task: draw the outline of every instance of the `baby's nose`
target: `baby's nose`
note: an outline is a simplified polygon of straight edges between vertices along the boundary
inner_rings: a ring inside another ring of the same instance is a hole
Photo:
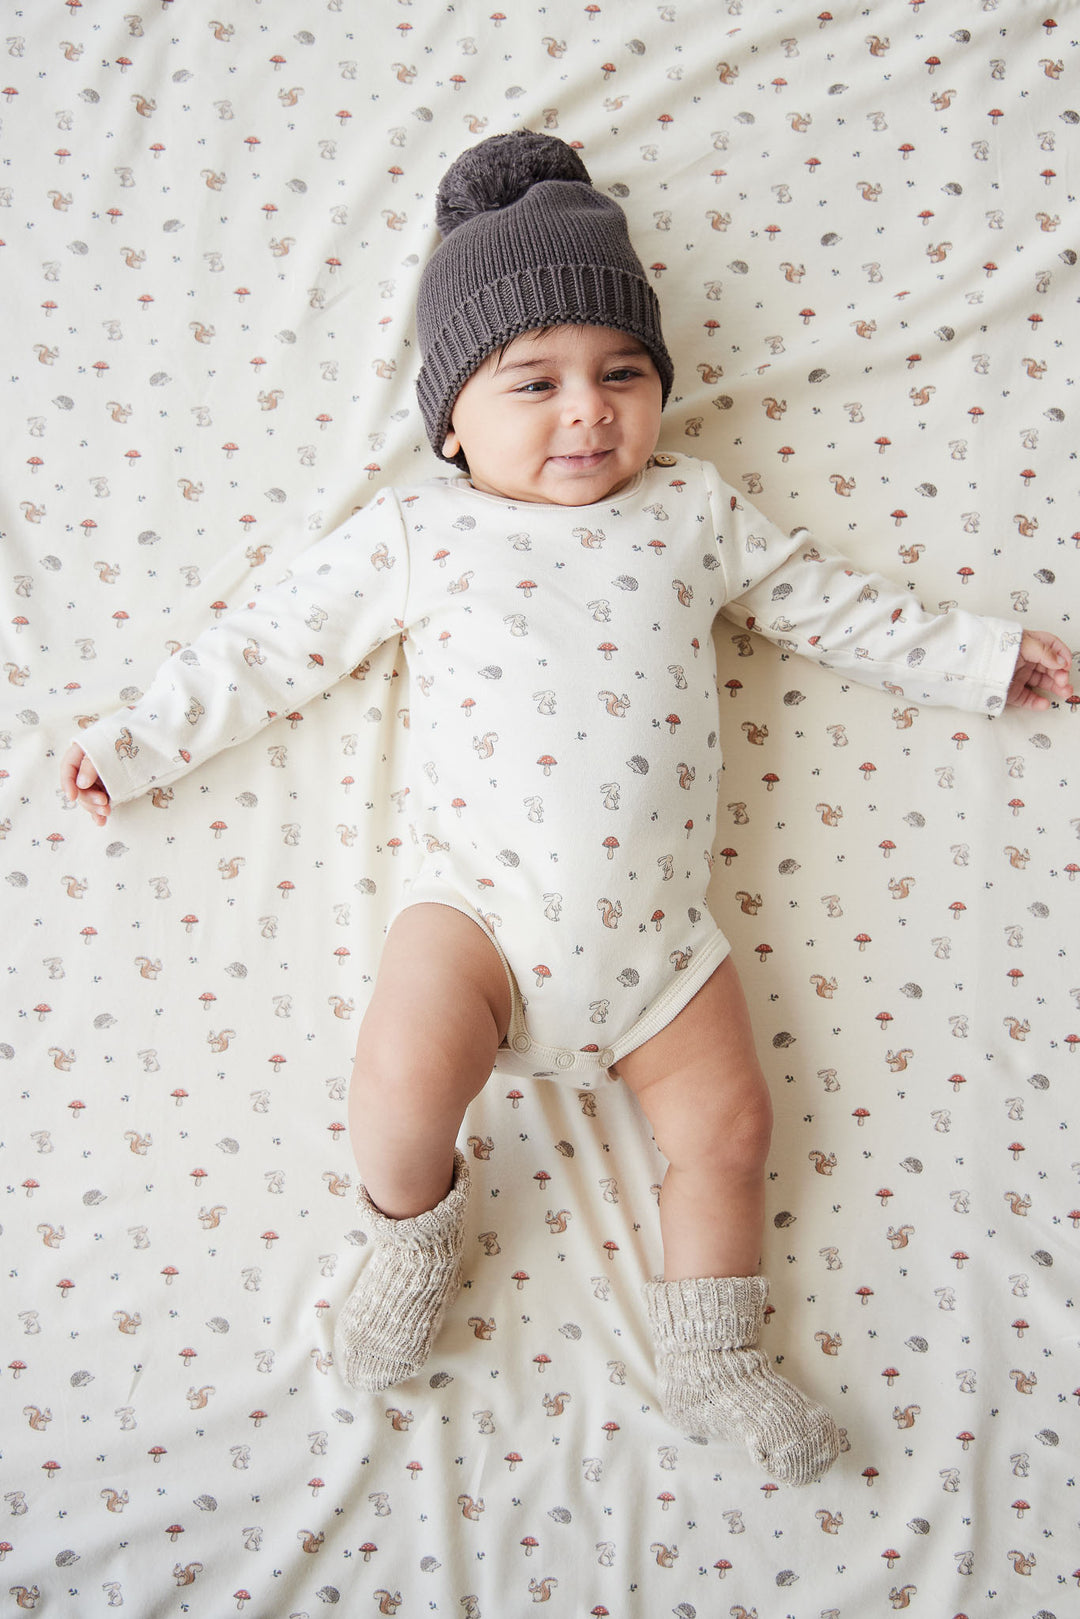
[[[567,390],[564,396],[564,419],[571,423],[580,421],[592,423],[605,419],[611,412],[611,400],[597,385],[581,384],[575,388]]]

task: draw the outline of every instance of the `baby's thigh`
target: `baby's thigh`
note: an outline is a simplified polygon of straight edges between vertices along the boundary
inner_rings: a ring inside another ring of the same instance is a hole
[[[734,963],[728,956],[668,1025],[618,1062],[617,1073],[637,1095],[659,1144],[670,1159],[680,1147],[687,1152],[704,1151],[719,1138],[743,1155],[759,1156],[767,1149],[772,1123],[771,1101],[755,1048],[748,1008]]]
[[[459,1069],[483,1070],[483,1080],[490,1073],[496,1051],[506,1031],[510,1015],[510,990],[502,960],[480,922],[447,905],[422,903],[407,907],[391,924],[381,958],[374,992],[360,1028],[357,1061],[381,1053],[387,1060],[428,1062]]]
[[[734,1083],[740,1074],[760,1072],[748,1008],[735,965],[728,955],[681,1010],[662,1030],[619,1060],[616,1071],[635,1090],[666,1073],[682,1070],[700,1071],[720,1084],[729,1076]]]

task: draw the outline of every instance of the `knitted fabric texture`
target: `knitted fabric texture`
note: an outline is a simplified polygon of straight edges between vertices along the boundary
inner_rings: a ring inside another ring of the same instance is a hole
[[[444,237],[422,274],[417,303],[417,327],[423,362],[416,388],[432,448],[440,458],[459,390],[488,355],[522,333],[558,325],[590,324],[612,327],[636,337],[650,352],[661,378],[664,403],[673,383],[673,366],[663,340],[658,301],[629,239],[625,216],[619,205],[593,188],[582,160],[562,140],[535,132],[523,130],[490,138],[463,153],[442,178],[436,205],[436,221]]]
[[[775,1479],[799,1486],[822,1476],[839,1454],[839,1433],[829,1412],[774,1372],[757,1345],[769,1286],[762,1277],[693,1279],[646,1284],[645,1299],[654,1342],[664,1412],[671,1424],[690,1436],[743,1440],[752,1459]]]
[[[334,1334],[334,1363],[347,1384],[373,1393],[409,1379],[424,1365],[445,1314],[457,1296],[460,1286],[464,1225],[470,1179],[469,1169],[462,1153],[454,1151],[454,1179],[449,1193],[435,1208],[412,1218],[395,1220],[380,1212],[361,1185],[356,1198],[372,1237],[374,1251],[338,1317]]]

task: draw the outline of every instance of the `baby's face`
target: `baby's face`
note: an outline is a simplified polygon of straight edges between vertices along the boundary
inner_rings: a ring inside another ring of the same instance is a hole
[[[511,500],[572,506],[587,506],[617,493],[643,468],[655,448],[660,428],[662,383],[648,350],[631,336],[606,326],[567,326],[525,334],[487,358],[459,392],[444,449],[447,458],[463,449],[475,488]]]

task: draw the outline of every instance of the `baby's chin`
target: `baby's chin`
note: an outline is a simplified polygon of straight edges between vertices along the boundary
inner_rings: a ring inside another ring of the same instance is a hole
[[[633,471],[607,469],[601,464],[593,468],[578,468],[549,463],[542,478],[519,487],[503,487],[472,477],[473,486],[480,491],[509,501],[574,507],[598,504],[622,492],[634,481],[641,469],[636,467]]]

